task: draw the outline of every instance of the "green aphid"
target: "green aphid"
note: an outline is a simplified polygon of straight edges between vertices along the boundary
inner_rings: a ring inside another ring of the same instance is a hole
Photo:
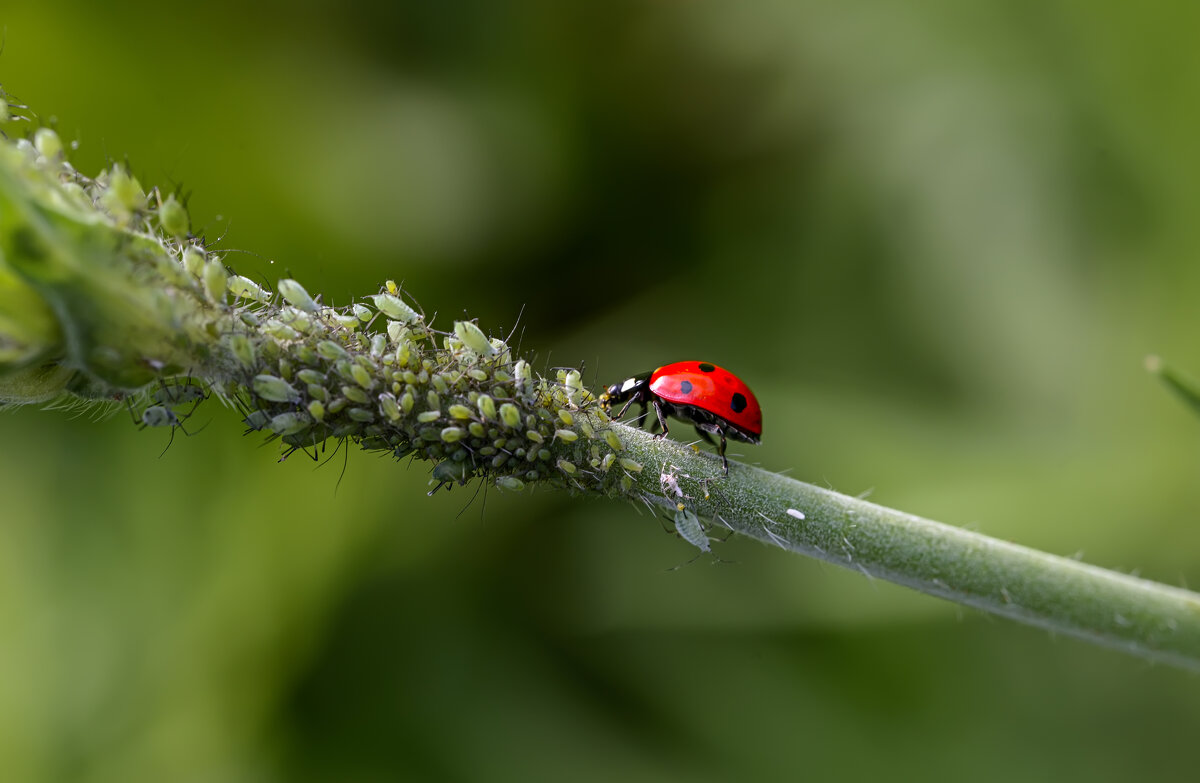
[[[307,415],[297,412],[285,412],[271,418],[268,427],[272,432],[282,436],[294,435],[308,428],[311,422]]]
[[[365,423],[375,421],[375,413],[368,409],[357,407],[351,407],[346,409],[346,415],[354,421]]]
[[[365,368],[359,364],[355,363],[350,366],[350,373],[353,379],[358,385],[364,389],[371,389],[374,385],[374,380],[370,372]]]
[[[494,355],[496,352],[490,341],[480,328],[475,323],[468,321],[457,321],[454,325],[455,333],[461,343],[475,353],[485,357]]]
[[[189,233],[189,221],[187,211],[176,199],[174,194],[169,194],[158,209],[158,216],[160,225],[167,234],[177,239],[185,239]]]
[[[449,426],[442,429],[440,435],[443,442],[449,443],[453,443],[462,439],[466,434],[463,428],[455,426]]]
[[[577,470],[576,466],[571,461],[559,458],[556,464],[559,469],[565,473],[570,474],[575,474]]]
[[[292,403],[300,401],[300,393],[289,383],[283,379],[272,375],[262,374],[255,377],[253,383],[253,389],[256,395],[265,400],[275,402],[286,402]]]
[[[164,385],[154,391],[151,396],[154,401],[161,405],[176,406],[194,403],[207,397],[208,393],[204,386],[188,383],[175,383]]]
[[[398,345],[403,344],[410,344],[410,329],[402,323],[397,321],[389,321],[387,327],[387,334],[390,341]]]
[[[299,339],[301,336],[300,332],[288,325],[283,323],[276,319],[269,319],[263,326],[263,331],[276,340],[287,341],[293,341]]]
[[[100,204],[114,216],[123,221],[127,220],[135,213],[139,212],[145,207],[146,197],[139,183],[118,165],[114,165],[109,176],[108,187],[100,198]],[[221,289],[223,294],[224,280]]]
[[[260,430],[266,427],[270,421],[270,415],[261,410],[256,410],[250,412],[243,420],[246,425],[252,430]]]
[[[500,420],[507,428],[514,429],[520,426],[521,422],[521,418],[520,409],[512,403],[503,403],[499,408]]]
[[[33,144],[38,153],[47,160],[55,160],[63,156],[63,146],[60,138],[54,130],[46,127],[36,129],[33,138]],[[172,195],[169,199],[173,199]]]
[[[465,420],[470,419],[473,415],[471,408],[461,404],[454,404],[448,407],[447,412],[452,418]]]
[[[440,482],[456,482],[464,485],[471,474],[471,467],[464,462],[452,460],[447,460],[437,464],[432,471],[432,478]]]
[[[554,438],[562,441],[565,443],[575,442],[579,438],[579,434],[573,430],[565,429],[557,429],[554,434]]]
[[[330,361],[344,360],[349,358],[349,354],[342,346],[335,342],[330,340],[323,340],[317,344],[316,348],[319,355],[323,358]]]
[[[417,421],[420,423],[428,423],[436,421],[441,417],[440,411],[425,411],[417,414]]]
[[[391,394],[386,392],[379,395],[380,409],[386,418],[394,422],[399,420],[402,416],[400,408],[395,397]]]
[[[370,399],[365,391],[360,387],[348,385],[342,385],[341,390],[342,394],[348,399],[353,402],[365,405],[369,403]]]
[[[475,401],[477,408],[482,416],[488,420],[495,420],[497,411],[494,401],[490,396],[480,394]]]
[[[313,322],[309,315],[294,307],[287,306],[280,309],[278,319],[280,322],[284,323],[302,333],[308,333],[312,331],[314,327]]]
[[[182,255],[182,263],[186,271],[194,278],[199,279],[202,277],[206,261],[205,256],[202,252],[194,248],[190,247],[185,249]]]
[[[524,489],[525,485],[526,484],[519,479],[511,476],[501,476],[496,479],[496,485],[501,488],[513,491],[520,491]]]
[[[574,406],[578,407],[584,390],[581,381],[581,374],[576,370],[571,370],[565,374],[564,381],[570,403]]]
[[[320,308],[307,291],[300,283],[292,279],[282,279],[278,282],[277,289],[287,302],[297,309],[310,313],[317,313]]]
[[[203,270],[203,281],[207,295],[211,301],[220,304],[224,304],[228,277],[228,273],[223,264],[218,259],[213,258],[206,263]]]
[[[681,503],[677,506],[677,510],[674,517],[674,522],[676,530],[681,537],[704,552],[711,552],[709,540],[698,517]]]
[[[229,278],[227,282],[228,291],[238,298],[247,299],[259,302],[269,302],[271,297],[269,293],[252,281],[243,276],[236,275]]]
[[[643,466],[639,463],[631,459],[625,458],[620,458],[620,465],[626,470],[633,473],[639,473],[643,470]]]
[[[370,297],[376,308],[388,318],[403,324],[409,324],[420,320],[422,316],[397,296],[390,294],[380,294]]]

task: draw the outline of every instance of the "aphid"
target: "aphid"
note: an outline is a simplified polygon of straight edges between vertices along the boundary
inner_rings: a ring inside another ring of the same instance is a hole
[[[664,438],[668,432],[666,417],[671,416],[693,424],[703,439],[717,447],[722,460],[724,473],[728,476],[729,464],[725,454],[727,437],[754,444],[761,443],[762,413],[758,401],[745,383],[728,371],[708,362],[685,361],[662,366],[652,372],[631,377],[620,383],[609,386],[599,398],[606,413],[613,404],[625,403],[615,418],[621,418],[632,404],[639,403],[643,409],[640,419],[645,417],[649,407],[653,407]],[[719,445],[713,442],[709,433],[721,436]]]
[[[167,445],[161,453],[165,454],[172,444],[176,429],[183,431],[185,435],[191,435],[183,426],[183,422],[191,414],[185,415],[182,419],[170,408],[164,405],[150,405],[143,410],[140,417],[134,416],[134,421],[140,424],[139,430],[149,427],[171,427],[171,433]],[[129,412],[134,415],[132,407]]]
[[[681,503],[677,507],[674,517],[675,529],[682,538],[698,548],[703,552],[711,552],[709,540],[698,517]]]
[[[402,323],[410,323],[420,320],[421,316],[392,292],[371,297],[377,309],[390,319]]]
[[[281,378],[266,374],[259,374],[253,380],[252,387],[254,392],[262,399],[273,402],[298,402],[301,394],[290,384]]]
[[[163,384],[153,392],[152,397],[158,405],[174,406],[195,403],[208,397],[208,391],[202,386],[194,384],[188,379],[183,383]]]
[[[298,309],[310,313],[316,313],[320,308],[300,282],[290,279],[281,279],[277,286],[279,292],[289,304]]]
[[[142,427],[159,427],[166,426],[175,427],[180,425],[180,421],[177,415],[167,407],[160,405],[154,405],[146,408],[142,413],[141,417]]]

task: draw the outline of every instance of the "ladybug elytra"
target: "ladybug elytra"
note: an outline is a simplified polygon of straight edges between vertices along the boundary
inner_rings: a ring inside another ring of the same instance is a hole
[[[662,430],[661,437],[668,433],[666,418],[670,416],[693,424],[703,439],[717,447],[722,460],[724,473],[728,475],[729,465],[725,453],[727,437],[754,444],[761,443],[762,415],[758,401],[745,383],[730,372],[708,362],[686,361],[662,366],[652,372],[635,376],[608,387],[600,396],[600,402],[606,412],[615,404],[625,403],[615,418],[620,419],[633,403],[642,405],[641,420],[646,417],[649,407],[653,407]],[[709,433],[721,436],[719,445],[713,442]]]

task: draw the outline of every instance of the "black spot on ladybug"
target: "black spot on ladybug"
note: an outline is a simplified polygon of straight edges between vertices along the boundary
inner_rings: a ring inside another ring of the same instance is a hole
[[[731,406],[732,410],[736,413],[741,413],[747,406],[747,400],[745,396],[739,392],[735,392],[732,397]]]
[[[685,380],[680,383],[680,392],[685,395],[687,395],[691,393],[693,389],[693,386],[691,382]]]
[[[701,371],[706,373],[715,371],[715,366],[709,363],[699,363],[697,368]]]

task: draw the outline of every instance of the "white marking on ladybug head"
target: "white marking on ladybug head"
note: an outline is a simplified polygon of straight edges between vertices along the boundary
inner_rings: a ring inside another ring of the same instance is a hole
[[[638,378],[632,377],[625,380],[622,384],[620,391],[624,393],[624,392],[628,392],[634,388],[638,383]]]

